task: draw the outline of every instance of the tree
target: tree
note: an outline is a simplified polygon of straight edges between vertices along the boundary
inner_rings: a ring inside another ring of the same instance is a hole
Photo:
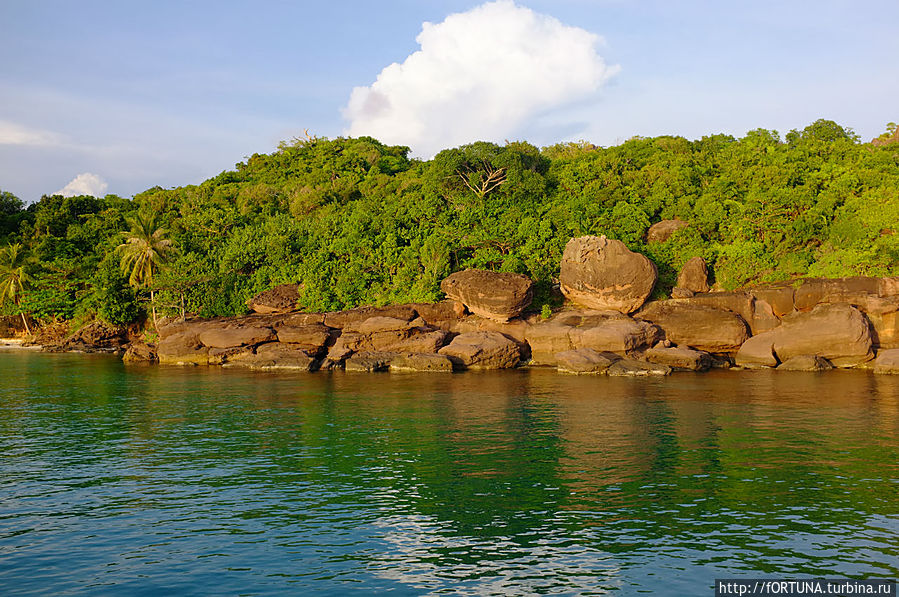
[[[137,288],[149,287],[150,293],[154,327],[157,325],[157,318],[154,289],[151,285],[155,274],[164,268],[177,252],[171,240],[167,238],[167,231],[160,226],[157,214],[142,214],[138,212],[134,217],[127,220],[131,229],[124,233],[124,242],[115,249],[121,256],[121,266],[123,273],[128,273],[128,283]]]
[[[0,306],[10,300],[18,307],[26,285],[30,284],[32,280],[26,269],[28,262],[20,244],[16,243],[5,246],[0,252]],[[27,333],[31,334],[24,312],[19,311]]]

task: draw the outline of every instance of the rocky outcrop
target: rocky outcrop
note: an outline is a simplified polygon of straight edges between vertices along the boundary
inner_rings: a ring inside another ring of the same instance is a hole
[[[822,279],[804,279],[795,290],[794,297],[795,308],[801,311],[809,311],[819,304],[826,303],[846,303],[856,306],[866,305],[869,296],[878,296],[880,289],[881,283],[879,278],[865,277],[854,277],[850,278]]]
[[[141,341],[136,341],[131,343],[125,352],[122,357],[123,362],[128,363],[150,363],[159,361],[155,348]]]
[[[564,351],[555,355],[558,370],[562,372],[580,374],[597,374],[604,373],[613,363],[623,358],[613,353],[605,352],[600,352],[590,348],[580,348],[580,349]]]
[[[441,282],[441,289],[449,298],[464,304],[470,312],[492,320],[503,322],[520,315],[530,304],[533,298],[534,282],[526,276],[520,274],[499,272],[475,269],[469,269],[452,274]]]
[[[229,348],[245,346],[252,346],[277,340],[275,332],[271,327],[250,325],[228,324],[222,326],[211,326],[199,333],[198,338],[203,345],[210,348]]]
[[[409,321],[414,319],[419,315],[413,305],[405,304],[403,305],[394,305],[382,307],[362,307],[343,311],[324,313],[321,323],[330,328],[343,329],[348,326],[359,323],[373,317],[387,317]]]
[[[96,321],[82,327],[66,338],[61,345],[46,345],[44,350],[51,350],[89,352],[124,352],[124,347],[128,342],[127,332],[123,328]]]
[[[677,287],[688,290],[694,293],[705,293],[709,291],[708,276],[708,269],[705,260],[701,257],[694,257],[685,263],[678,275],[677,282]]]
[[[439,354],[449,357],[457,368],[477,369],[502,369],[516,367],[520,361],[520,353],[516,344],[501,334],[494,332],[472,332],[458,335],[446,346],[439,350]]]
[[[282,284],[261,293],[253,297],[246,302],[247,307],[256,313],[263,314],[285,313],[296,310],[299,297],[298,284]]]
[[[774,353],[774,348],[775,334],[771,333],[766,333],[749,338],[740,348],[735,357],[735,364],[739,367],[751,369],[766,368],[772,368],[777,366],[778,361]]]
[[[644,356],[645,360],[651,363],[665,365],[675,369],[693,371],[704,371],[709,369],[712,364],[712,359],[710,354],[705,352],[683,347],[670,347],[658,346],[645,351]]]
[[[874,373],[881,374],[899,374],[899,349],[890,349],[879,353],[874,365]]]
[[[640,308],[653,290],[657,277],[656,266],[643,255],[630,251],[622,242],[604,237],[586,236],[572,239],[566,245],[561,261],[560,284],[562,293],[573,302],[590,309],[618,311],[627,314]]]
[[[300,325],[296,326],[282,325],[276,327],[275,331],[278,342],[292,344],[298,344],[311,351],[316,352],[326,346],[332,337],[333,330],[321,324],[311,324],[309,325]]]
[[[640,319],[654,323],[662,329],[667,340],[679,346],[684,346],[707,352],[718,353],[735,353],[750,336],[746,323],[743,318],[733,312],[704,305],[677,301],[658,301],[650,304],[637,315]]]
[[[318,365],[315,354],[308,351],[301,345],[276,342],[270,342],[259,345],[254,349],[246,349],[225,357],[222,364],[226,367],[239,367],[257,370],[274,370],[313,371],[317,369]]]
[[[390,371],[427,372],[453,372],[453,362],[447,355],[412,353],[414,354],[401,354],[392,359],[389,365]]]
[[[668,220],[663,220],[649,227],[647,234],[647,242],[652,243],[665,242],[676,232],[689,226],[688,222],[677,219],[670,219]]]

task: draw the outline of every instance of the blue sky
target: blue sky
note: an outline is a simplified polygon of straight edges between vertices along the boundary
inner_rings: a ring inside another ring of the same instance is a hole
[[[866,140],[883,132],[887,122],[899,120],[899,37],[895,33],[899,1],[774,1],[502,0],[489,11],[482,2],[439,0],[296,2],[149,2],[0,0],[0,187],[29,202],[62,189],[79,176],[86,189],[129,196],[150,187],[198,183],[254,153],[273,151],[279,141],[308,132],[322,136],[376,132],[388,142],[411,145],[415,154],[426,158],[437,149],[474,140],[525,139],[539,146],[578,138],[608,146],[635,135],[677,134],[692,138],[722,132],[739,136],[758,126],[786,132],[823,117],[852,128]],[[434,24],[428,35],[417,39],[426,21]],[[506,59],[516,52],[532,62]]]

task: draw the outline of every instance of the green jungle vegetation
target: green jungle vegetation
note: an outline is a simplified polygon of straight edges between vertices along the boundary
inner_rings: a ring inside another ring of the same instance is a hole
[[[696,255],[706,258],[719,289],[812,276],[899,275],[899,131],[893,122],[879,139],[863,144],[854,132],[830,120],[821,120],[785,135],[759,128],[740,138],[720,134],[692,141],[679,137],[634,138],[608,149],[581,142],[538,148],[524,142],[476,143],[442,151],[429,161],[410,159],[408,147],[385,145],[372,138],[304,138],[282,143],[272,154],[257,154],[201,184],[169,189],[154,187],[131,198],[47,195],[27,206],[11,193],[0,192],[0,314],[29,314],[37,320],[103,320],[117,325],[138,322],[159,314],[189,313],[205,317],[243,315],[247,298],[280,283],[300,283],[300,308],[311,311],[442,299],[438,283],[453,270],[478,268],[527,274],[537,282],[536,310],[557,304],[552,288],[566,241],[575,236],[605,234],[650,257],[660,269],[656,297],[668,295],[681,265]],[[673,217],[691,223],[664,243],[645,243],[650,224]]]

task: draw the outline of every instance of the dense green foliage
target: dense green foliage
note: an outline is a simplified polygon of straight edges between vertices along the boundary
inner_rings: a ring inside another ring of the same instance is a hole
[[[407,147],[388,147],[371,138],[294,140],[268,155],[256,155],[204,183],[167,190],[156,187],[131,199],[46,196],[26,208],[9,193],[0,194],[0,246],[20,242],[33,258],[32,281],[16,308],[43,318],[93,316],[122,324],[149,310],[146,294],[155,289],[159,309],[173,313],[181,309],[204,316],[243,314],[247,298],[278,283],[301,282],[301,307],[310,310],[330,310],[360,305],[441,299],[439,283],[450,272],[468,267],[525,273],[538,281],[537,311],[553,300],[552,287],[564,245],[571,237],[595,233],[617,238],[656,261],[660,272],[659,297],[669,292],[680,266],[697,254],[709,261],[718,286],[726,289],[801,276],[898,275],[899,267],[899,143],[861,143],[853,133],[830,121],[820,120],[800,131],[790,131],[783,140],[776,131],[757,129],[738,139],[721,134],[692,141],[678,137],[634,138],[618,146],[601,149],[585,143],[565,143],[541,149],[520,141],[501,145],[482,142],[443,151],[429,161],[409,160]],[[123,243],[137,213],[152,214],[177,249],[151,277],[130,288],[115,248]],[[651,224],[672,217],[691,223],[665,243],[645,244],[645,233]]]

